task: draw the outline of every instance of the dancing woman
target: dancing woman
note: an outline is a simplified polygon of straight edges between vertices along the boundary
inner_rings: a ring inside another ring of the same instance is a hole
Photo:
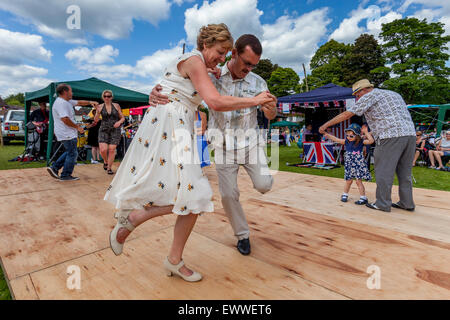
[[[196,147],[194,125],[196,111],[203,99],[211,109],[222,111],[228,111],[247,108],[273,101],[276,98],[266,91],[255,97],[241,98],[220,95],[210,79],[207,70],[215,68],[219,63],[223,63],[228,52],[232,49],[233,39],[225,24],[211,24],[201,28],[197,40],[197,49],[178,58],[166,68],[162,83],[163,93],[169,96],[170,104],[149,108],[114,178],[105,195],[105,199],[115,205],[118,210],[115,216],[119,220],[110,235],[110,245],[116,255],[121,253],[126,238],[135,227],[152,218],[163,215],[173,213],[178,215],[174,229],[174,237],[169,253],[164,262],[168,275],[176,274],[188,281],[198,281],[202,279],[202,275],[186,267],[182,259],[183,251],[187,240],[194,226],[199,213],[213,211],[212,192],[210,185],[200,166]]]

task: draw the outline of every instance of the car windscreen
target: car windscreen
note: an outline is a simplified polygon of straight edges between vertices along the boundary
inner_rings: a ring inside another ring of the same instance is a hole
[[[12,112],[10,116],[9,121],[24,121],[24,116],[25,116],[24,112]]]

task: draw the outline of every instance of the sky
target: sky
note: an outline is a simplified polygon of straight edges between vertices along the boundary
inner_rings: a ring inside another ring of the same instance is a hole
[[[162,76],[165,65],[182,53],[183,43],[189,51],[195,48],[196,36],[200,27],[209,23],[226,23],[235,39],[246,33],[256,34],[263,46],[263,57],[283,67],[291,67],[303,78],[302,62],[309,73],[309,63],[316,50],[330,39],[351,44],[362,33],[372,34],[377,38],[381,30],[381,24],[405,17],[425,18],[430,22],[444,22],[445,33],[450,35],[450,1],[436,0],[275,0],[217,0],[211,1],[175,0],[0,0],[0,96],[35,90],[45,87],[52,81],[68,81],[96,77],[114,84],[148,94]]]

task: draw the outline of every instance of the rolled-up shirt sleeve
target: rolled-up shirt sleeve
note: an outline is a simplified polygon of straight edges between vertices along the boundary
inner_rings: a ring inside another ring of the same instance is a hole
[[[375,96],[372,94],[366,94],[357,101],[353,106],[347,107],[347,111],[349,111],[357,115],[357,116],[361,116],[369,109],[372,104],[373,106]]]

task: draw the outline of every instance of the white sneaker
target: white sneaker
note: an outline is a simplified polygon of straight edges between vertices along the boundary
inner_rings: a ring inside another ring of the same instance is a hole
[[[99,162],[95,160],[91,159],[91,164],[98,164]]]

